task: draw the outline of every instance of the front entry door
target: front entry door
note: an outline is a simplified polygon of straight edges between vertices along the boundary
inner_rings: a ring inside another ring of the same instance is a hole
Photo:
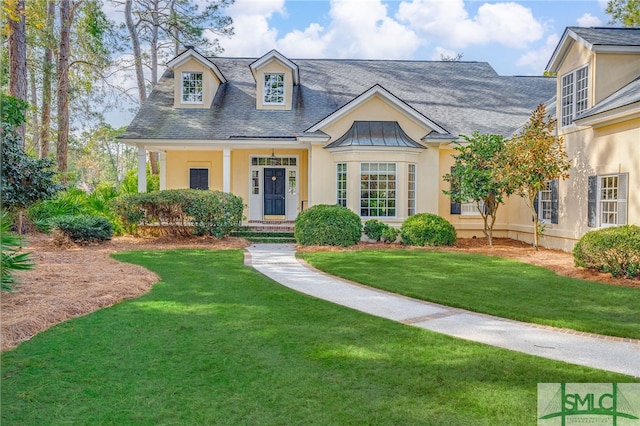
[[[285,168],[264,168],[264,213],[265,219],[284,219],[285,215],[285,190],[286,186],[285,173]]]

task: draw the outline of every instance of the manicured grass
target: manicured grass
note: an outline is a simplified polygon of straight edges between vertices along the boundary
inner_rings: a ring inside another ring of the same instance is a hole
[[[159,273],[162,279],[147,295],[56,326],[2,356],[2,425],[58,425],[62,424],[111,425],[398,425],[410,424],[477,425],[535,424],[537,382],[630,382],[632,378],[517,353],[456,339],[360,313],[288,290],[242,264],[242,251],[186,251],[119,253],[116,258],[139,264]]]
[[[523,321],[607,335],[640,339],[640,289],[608,285],[560,276],[546,269],[507,259],[482,255],[431,251],[388,250],[304,253],[304,260],[321,270],[363,284],[416,298],[446,305]]]

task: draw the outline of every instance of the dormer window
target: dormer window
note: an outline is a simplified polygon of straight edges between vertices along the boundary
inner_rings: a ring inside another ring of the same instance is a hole
[[[264,90],[263,92],[264,96],[263,103],[265,104],[280,105],[284,104],[284,74],[280,73],[272,73],[270,74],[264,74]]]
[[[199,72],[182,72],[182,103],[203,103],[203,73]]]
[[[577,116],[588,108],[588,65],[564,75],[561,80],[562,86],[562,103],[561,107],[562,119],[562,126],[570,125]]]

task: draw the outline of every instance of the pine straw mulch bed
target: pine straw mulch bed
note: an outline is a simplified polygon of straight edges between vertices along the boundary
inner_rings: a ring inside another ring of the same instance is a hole
[[[222,240],[196,237],[186,238],[119,237],[105,243],[80,247],[72,245],[61,247],[53,243],[51,236],[33,234],[26,237],[25,250],[30,251],[37,268],[16,274],[20,285],[14,293],[3,293],[0,303],[0,313],[1,351],[11,349],[40,332],[56,324],[146,293],[160,279],[157,275],[139,266],[118,262],[110,257],[110,253],[133,250],[159,250],[183,248],[224,249],[247,247],[250,243],[240,238],[226,238]],[[575,267],[570,253],[545,249],[535,250],[528,244],[510,239],[495,239],[493,247],[488,247],[484,239],[459,239],[457,246],[438,250],[478,253],[511,258],[551,269],[558,274],[606,283],[640,288],[640,279],[615,279],[606,274],[590,271]],[[298,251],[380,249],[397,248],[397,245],[363,243],[349,248],[323,247],[298,247]],[[432,248],[411,248],[415,250],[436,250]]]

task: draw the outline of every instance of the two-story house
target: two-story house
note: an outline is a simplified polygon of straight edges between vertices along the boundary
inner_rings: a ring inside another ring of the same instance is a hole
[[[293,222],[300,211],[317,204],[340,204],[359,214],[363,221],[373,217],[397,226],[412,213],[434,212],[452,221],[461,236],[481,235],[482,221],[471,205],[452,208],[449,198],[441,192],[450,186],[441,179],[451,168],[454,143],[475,132],[501,134],[508,137],[529,118],[536,106],[556,96],[562,103],[562,78],[588,65],[588,80],[577,83],[570,90],[587,85],[587,102],[573,94],[572,122],[558,127],[575,162],[571,180],[554,186],[559,224],[548,227],[548,245],[567,248],[587,229],[587,191],[582,200],[576,186],[587,188],[590,176],[609,176],[613,171],[602,169],[587,171],[580,162],[603,164],[597,153],[613,154],[610,148],[584,150],[570,138],[586,141],[580,132],[589,132],[595,142],[600,137],[615,145],[621,132],[624,140],[638,139],[638,80],[638,55],[629,54],[640,45],[627,41],[605,61],[600,50],[584,45],[573,36],[587,29],[568,29],[548,67],[559,77],[500,77],[487,63],[415,61],[290,59],[273,50],[259,59],[206,57],[190,47],[168,63],[168,68],[120,140],[139,149],[139,171],[144,171],[147,152],[159,152],[161,189],[188,188],[214,189],[241,195],[247,206],[245,215],[251,223]],[[497,219],[496,235],[528,240],[533,225],[520,200],[513,196]],[[616,105],[635,95],[636,115],[623,125],[601,117],[618,116]],[[594,32],[623,31],[610,37],[637,38],[635,30],[589,30]],[[632,142],[624,142],[630,151],[620,154],[630,165],[640,157],[632,152]],[[633,214],[629,207],[628,220],[639,221],[637,198]],[[144,173],[139,173],[139,190],[146,188]],[[584,225],[576,223],[578,216],[584,216]],[[614,172],[624,173],[622,165]]]

